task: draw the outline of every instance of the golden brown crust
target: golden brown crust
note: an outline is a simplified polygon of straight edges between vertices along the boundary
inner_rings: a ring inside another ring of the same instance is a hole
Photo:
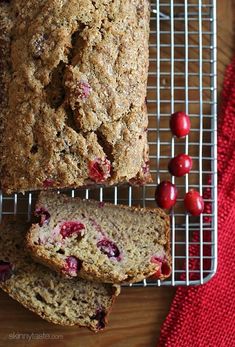
[[[1,185],[5,192],[32,190],[50,188],[74,188],[90,184],[117,184],[134,180],[136,184],[146,183],[151,180],[148,165],[149,159],[147,139],[147,128],[148,122],[145,102],[148,64],[149,6],[148,0],[102,0],[98,1],[84,0],[57,1],[53,0],[29,1],[12,0],[9,5],[14,21],[11,33],[11,80],[8,85],[8,111],[4,118],[4,134],[3,139]]]
[[[12,26],[12,17],[10,11],[9,4],[6,2],[0,2],[0,152],[2,153],[3,149],[2,148],[2,139],[4,135],[4,118],[7,117],[8,100],[7,95],[7,86],[9,82],[10,76],[10,33]],[[1,159],[0,161],[0,171],[1,173],[1,168],[3,164]]]

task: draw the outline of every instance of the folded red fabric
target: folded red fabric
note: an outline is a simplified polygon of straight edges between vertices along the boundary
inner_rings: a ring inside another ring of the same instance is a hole
[[[219,208],[218,219],[218,227],[219,231],[218,244],[219,263],[217,274],[208,283],[201,286],[193,287],[180,287],[178,288],[169,313],[162,327],[158,347],[195,347],[231,347],[235,346],[235,58],[228,68],[227,67],[222,95],[222,102],[219,120],[218,151],[218,172],[219,176],[218,187]]]

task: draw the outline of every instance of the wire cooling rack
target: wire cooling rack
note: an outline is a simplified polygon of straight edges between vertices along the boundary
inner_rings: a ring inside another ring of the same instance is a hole
[[[215,274],[217,265],[217,204],[216,127],[217,123],[216,114],[217,101],[216,78],[216,4],[214,0],[184,0],[180,1],[166,0],[164,1],[151,1],[150,67],[149,71],[148,92],[150,165],[154,182],[144,187],[138,188],[128,186],[103,188],[88,190],[83,189],[68,191],[72,196],[80,196],[84,198],[95,198],[101,201],[110,201],[114,203],[155,207],[154,195],[156,184],[163,180],[170,180],[177,185],[179,192],[179,198],[175,208],[171,212],[171,239],[172,261],[172,277],[165,281],[144,281],[132,286],[189,285],[202,284],[206,282]],[[5,196],[0,193],[0,215],[23,215],[30,219],[36,193],[29,192],[24,195],[20,194]],[[191,188],[197,189],[202,194],[206,190],[209,198],[205,200],[211,207],[208,211],[199,217],[193,217],[185,214],[182,203],[184,195]],[[169,129],[169,115],[176,111],[184,111],[190,115],[192,127],[190,134],[184,139],[177,139],[173,138]],[[173,178],[168,174],[167,166],[169,159],[182,152],[192,155],[194,163],[193,170],[183,178]]]
[[[169,281],[162,282],[158,281],[157,285],[183,285],[202,284],[206,282],[215,274],[217,265],[217,193],[216,189],[217,181],[216,144],[217,121],[216,116],[217,108],[216,53],[216,0],[180,1],[166,0],[164,1],[152,1],[151,6],[150,65],[148,95],[150,126],[150,146],[151,160],[154,161],[156,170],[153,170],[157,183],[164,179],[170,179],[179,187],[181,199],[172,212],[171,220],[172,276]],[[184,213],[182,202],[185,193],[191,188],[196,189],[202,194],[206,192],[205,202],[210,205],[205,213],[199,217],[193,217]],[[174,139],[169,132],[169,114],[181,110],[190,115],[192,126],[189,136],[182,140]],[[167,172],[167,164],[170,158],[180,153],[186,153],[193,157],[194,164],[192,172],[183,178],[171,178]],[[147,191],[152,185],[146,188],[145,200],[150,199]],[[144,285],[156,285],[152,281]]]

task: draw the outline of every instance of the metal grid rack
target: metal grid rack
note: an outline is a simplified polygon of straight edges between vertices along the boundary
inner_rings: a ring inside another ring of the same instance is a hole
[[[149,135],[150,155],[150,166],[154,182],[142,188],[134,188],[129,186],[67,191],[73,196],[77,195],[86,198],[95,198],[101,201],[111,201],[115,204],[122,203],[130,205],[155,206],[154,195],[156,184],[162,180],[169,179],[177,185],[180,194],[176,207],[171,212],[172,277],[165,281],[145,281],[132,286],[191,285],[206,283],[215,273],[217,265],[217,198],[216,133],[217,129],[216,108],[216,0],[165,0],[163,1],[151,1],[150,63],[148,89]],[[0,215],[25,215],[29,220],[36,193],[19,194],[5,196],[0,193]],[[210,190],[210,198],[205,200],[211,204],[211,213],[205,213],[199,217],[193,217],[185,214],[182,204],[184,194],[191,188],[198,189],[202,195],[205,189]],[[194,162],[193,170],[186,177],[174,179],[170,176],[167,169],[167,164],[170,158],[182,152],[192,155]],[[174,139],[169,130],[169,117],[172,112],[183,110],[190,115],[192,127],[190,134],[184,139]]]
[[[216,94],[216,1],[212,0],[177,0],[166,0],[164,1],[152,1],[152,7],[150,45],[150,74],[148,92],[150,124],[150,150],[156,165],[155,176],[158,183],[167,176],[167,164],[170,158],[179,153],[189,154],[193,157],[194,163],[192,172],[182,179],[168,178],[179,187],[181,199],[172,212],[171,234],[172,248],[172,276],[170,281],[158,282],[158,285],[183,285],[202,284],[209,280],[216,271],[217,261],[217,205],[216,186],[217,182],[216,165]],[[197,189],[202,196],[206,188],[210,198],[205,201],[211,204],[211,212],[196,218],[184,213],[182,202],[184,194],[191,188]],[[172,137],[169,131],[169,114],[181,110],[190,115],[192,126],[190,134],[184,140],[179,140]]]

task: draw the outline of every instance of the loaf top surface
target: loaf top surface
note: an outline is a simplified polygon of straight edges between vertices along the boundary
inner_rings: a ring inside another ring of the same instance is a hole
[[[5,70],[1,75],[2,90],[5,94],[1,115],[3,123],[1,173],[2,188],[7,192],[43,188],[50,186],[61,188],[66,187],[76,187],[91,183],[112,184],[134,180],[138,182],[148,182],[150,178],[148,163],[146,92],[148,61],[149,5],[148,0],[101,0],[97,1],[85,0],[58,0],[26,1],[13,0],[8,3],[1,3],[0,12],[0,45],[4,53],[1,57],[0,69]]]
[[[18,301],[26,307],[39,315],[43,318],[51,322],[62,325],[75,325],[84,326],[96,331],[103,329],[106,323],[106,317],[112,305],[115,295],[118,295],[118,286],[116,289],[110,285],[100,284],[78,279],[70,280],[65,279],[42,265],[35,263],[27,253],[24,247],[24,239],[26,231],[29,226],[21,221],[16,222],[9,220],[3,223],[0,227],[0,287],[5,291],[13,298]]]
[[[162,279],[169,277],[171,270],[171,262],[169,240],[170,235],[169,218],[162,209],[155,209],[139,208],[102,203],[96,201],[73,198],[60,194],[49,192],[41,192],[37,201],[35,213],[38,219],[38,224],[33,224],[27,236],[27,244],[31,254],[40,261],[66,276],[74,277],[78,276],[103,282],[118,283],[131,283],[140,281],[154,274],[155,278]],[[68,257],[73,257],[77,267],[69,267]]]

